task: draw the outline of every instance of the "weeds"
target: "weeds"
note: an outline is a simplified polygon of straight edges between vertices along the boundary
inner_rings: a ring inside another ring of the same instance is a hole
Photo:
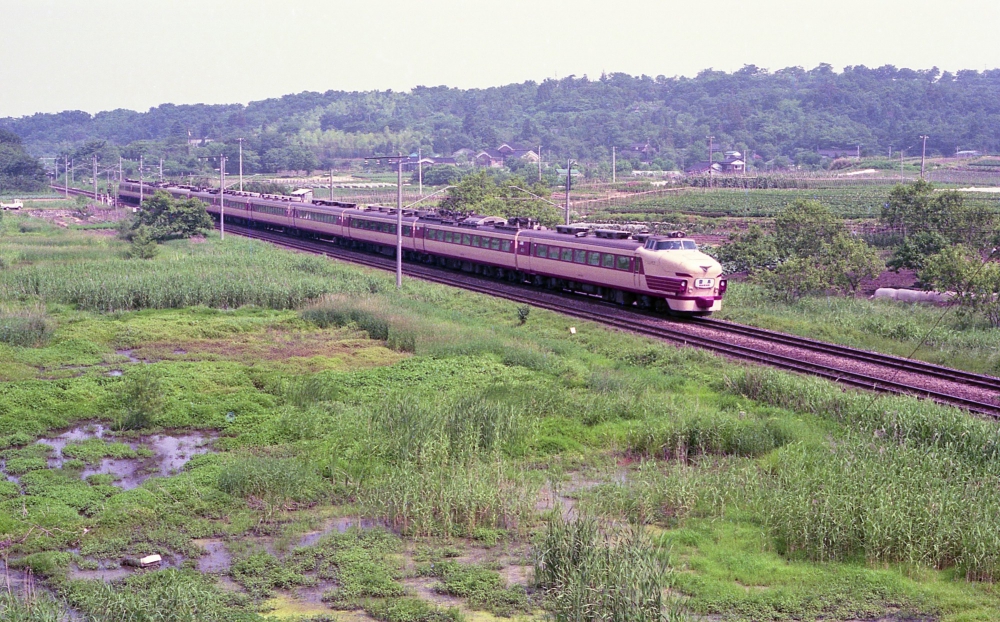
[[[46,315],[43,309],[14,312],[6,312],[0,311],[0,343],[6,343],[13,346],[32,347],[43,345],[50,339],[55,329],[55,325]]]
[[[595,519],[583,518],[574,522],[565,522],[557,518],[547,524],[537,543],[534,562],[536,586],[544,591],[546,606],[558,622],[571,622],[608,620],[641,622],[648,621],[660,622],[686,619],[677,603],[664,597],[664,589],[669,586],[670,570],[663,551],[655,550],[642,528],[634,527],[602,530]]]
[[[392,317],[382,305],[374,299],[353,300],[338,296],[328,296],[302,311],[301,317],[321,328],[333,326],[338,327],[353,325],[366,332],[371,339],[385,341],[391,349],[401,352],[415,352],[417,339],[416,330],[412,323],[399,317]]]
[[[119,428],[123,430],[138,430],[150,428],[158,417],[163,414],[166,404],[163,384],[158,373],[149,366],[142,365],[133,368],[126,374],[121,395],[123,406],[122,413],[118,423]]]
[[[463,565],[453,561],[438,561],[417,570],[421,575],[441,578],[441,583],[435,589],[440,593],[467,599],[470,608],[488,611],[498,616],[509,617],[517,613],[529,613],[530,607],[526,592],[522,586],[507,586],[503,578],[494,570],[478,565]]]
[[[234,496],[246,499],[253,504],[260,504],[265,512],[265,518],[269,520],[278,511],[293,503],[307,503],[316,501],[327,492],[328,487],[314,468],[298,458],[278,458],[244,453],[229,457],[218,476],[217,484],[220,490]]]

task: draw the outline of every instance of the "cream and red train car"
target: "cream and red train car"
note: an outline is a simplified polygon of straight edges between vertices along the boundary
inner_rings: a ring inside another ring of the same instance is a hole
[[[402,231],[405,258],[519,282],[529,281],[551,289],[578,291],[600,296],[607,301],[687,315],[706,315],[719,310],[727,286],[719,262],[698,250],[695,242],[681,234],[629,237],[626,232],[605,230],[589,231],[581,226],[559,226],[554,230],[537,227],[525,219],[506,219],[476,216],[459,218],[430,211],[404,211]],[[248,193],[225,194],[225,218],[228,223],[283,230],[290,233],[326,239],[341,245],[389,254],[395,253],[397,216],[394,208],[357,205],[318,200],[307,203],[289,197],[265,196]],[[146,186],[143,191],[147,196],[160,189],[178,197],[196,197],[208,203],[208,211],[217,219],[220,215],[218,192],[178,186]],[[138,184],[124,183],[119,197],[126,202],[138,203]]]

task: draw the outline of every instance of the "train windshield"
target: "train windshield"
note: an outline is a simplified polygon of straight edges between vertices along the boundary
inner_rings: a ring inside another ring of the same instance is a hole
[[[691,240],[666,240],[662,241],[656,241],[655,250],[697,250],[697,246],[695,242]]]

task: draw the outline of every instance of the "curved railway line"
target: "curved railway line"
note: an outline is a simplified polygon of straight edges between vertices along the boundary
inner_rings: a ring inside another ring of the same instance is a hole
[[[577,294],[555,294],[524,286],[504,284],[477,276],[414,263],[407,263],[407,275],[420,279],[498,297],[678,344],[701,348],[742,360],[820,377],[853,387],[888,393],[911,395],[962,408],[977,414],[1000,418],[1000,379],[914,360],[852,348],[744,325],[710,319],[676,322],[642,312],[625,312],[619,307]],[[288,248],[335,258],[380,269],[392,270],[396,267],[393,259],[345,249],[322,241],[291,237],[270,231],[235,226],[227,223],[227,232],[266,241]],[[764,344],[780,345],[779,351],[769,350]],[[828,359],[843,361],[839,366]],[[901,375],[911,380],[896,380]]]

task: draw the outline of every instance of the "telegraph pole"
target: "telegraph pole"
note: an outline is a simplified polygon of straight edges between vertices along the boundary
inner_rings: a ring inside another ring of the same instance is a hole
[[[543,146],[539,145],[538,150],[538,181],[540,182],[542,179],[542,147]]]
[[[64,156],[64,198],[68,199],[69,173],[69,163],[68,156]]]
[[[570,225],[570,201],[571,179],[571,168],[573,163],[571,160],[567,160],[566,186],[565,201],[565,224]]]
[[[220,231],[220,240],[224,240],[224,199],[225,177],[225,173],[226,157],[220,153]]]
[[[161,156],[159,159],[159,182],[163,183],[163,159]]]
[[[713,156],[714,136],[709,136],[709,149],[708,170],[710,181],[710,187],[714,185],[712,182],[712,175],[713,171],[712,167],[713,163]]]
[[[616,146],[613,146],[612,157],[612,182],[616,184]]]
[[[402,235],[403,217],[402,190],[402,173],[404,158],[399,151],[397,156],[386,156],[365,158],[366,161],[370,160],[386,161],[392,164],[394,160],[397,167],[397,208],[396,231],[396,286],[398,290],[402,285],[402,259],[403,239]],[[331,196],[332,194],[332,183],[331,185]]]
[[[238,139],[239,143],[239,190],[242,194],[243,190],[243,165],[242,146],[244,139],[242,137]],[[331,186],[331,197],[332,195],[332,184]]]
[[[330,198],[331,202],[333,200],[334,178],[334,171],[331,167],[330,174]]]
[[[396,272],[396,287],[400,290],[402,283],[402,170],[403,162],[401,153],[400,152],[397,161],[397,232],[396,230],[397,237],[396,260],[397,267]]]
[[[927,135],[921,135],[920,137],[923,141],[922,145],[921,166],[921,170],[920,175],[922,180],[924,178],[925,168],[926,140],[930,137]]]
[[[92,154],[93,170],[93,197],[96,202],[98,197],[97,190],[98,190],[97,186],[98,182],[97,177],[98,177],[97,166],[97,157],[96,153]]]
[[[420,148],[418,148],[418,173],[419,193],[420,198],[423,196],[422,187],[422,153]]]

